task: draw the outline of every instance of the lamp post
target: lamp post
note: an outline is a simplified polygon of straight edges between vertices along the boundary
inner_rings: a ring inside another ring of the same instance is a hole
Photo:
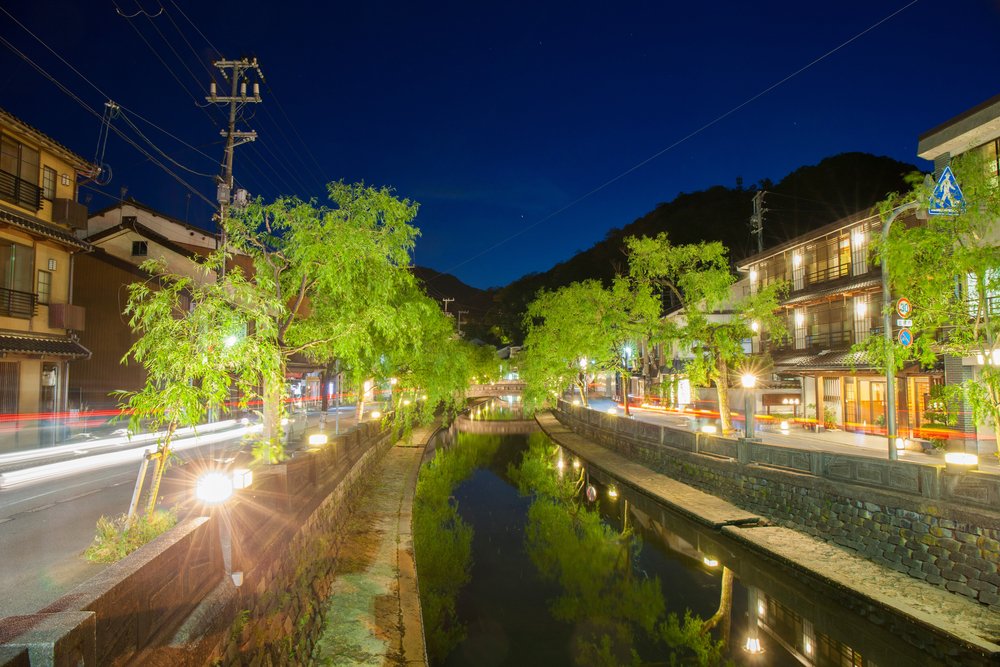
[[[897,433],[896,410],[895,368],[891,321],[891,297],[889,285],[886,246],[891,225],[898,216],[905,212],[918,209],[921,203],[914,201],[899,206],[893,209],[888,218],[884,221],[882,229],[881,278],[883,302],[883,333],[885,346],[886,408],[887,443],[889,460],[897,460],[899,455],[896,446]]]
[[[213,520],[218,522],[220,543],[222,553],[224,569],[236,586],[241,586],[243,581],[243,571],[233,571],[233,551],[232,534],[229,515],[220,509],[232,496],[235,490],[249,488],[252,484],[252,472],[246,469],[236,469],[229,472],[211,471],[201,476],[196,482],[195,495],[199,501],[210,509]]]
[[[623,348],[623,354],[625,371],[623,374],[623,388],[624,408],[626,417],[630,415],[629,400],[628,401],[631,375],[631,358],[633,351],[631,345],[625,345]]]
[[[754,418],[753,414],[755,403],[754,389],[756,384],[757,379],[755,375],[751,373],[744,373],[741,378],[741,383],[744,389],[745,415],[745,440],[752,440],[754,437]]]

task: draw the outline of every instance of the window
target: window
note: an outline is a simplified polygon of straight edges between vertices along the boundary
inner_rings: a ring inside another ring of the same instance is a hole
[[[0,137],[0,198],[21,207],[38,210],[41,204],[41,190],[38,185],[40,161],[38,151],[19,142],[6,134]]]
[[[148,247],[146,241],[133,241],[132,246],[132,256],[147,256],[148,252]]]
[[[43,270],[39,270],[37,277],[37,289],[38,303],[43,304],[50,304],[52,274],[48,271]]]
[[[46,199],[51,201],[55,199],[56,189],[56,171],[50,167],[44,166],[42,174],[42,196]]]
[[[34,314],[35,301],[34,286],[34,252],[32,248],[0,239],[0,315],[29,318]]]

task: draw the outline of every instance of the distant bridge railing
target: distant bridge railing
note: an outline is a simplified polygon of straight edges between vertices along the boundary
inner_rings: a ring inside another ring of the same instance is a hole
[[[498,383],[484,384],[471,384],[466,394],[468,398],[491,397],[523,394],[526,385],[524,382],[516,381],[507,381]]]

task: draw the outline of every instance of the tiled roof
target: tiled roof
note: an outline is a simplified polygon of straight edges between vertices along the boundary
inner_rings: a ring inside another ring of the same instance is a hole
[[[92,353],[78,342],[66,337],[49,337],[33,335],[25,335],[7,332],[0,334],[0,352],[19,354],[30,354],[60,356],[72,358],[88,358]]]
[[[876,277],[850,281],[845,283],[839,281],[836,285],[823,289],[808,289],[805,293],[783,300],[781,304],[787,306],[815,300],[830,296],[835,296],[840,294],[868,289],[881,285],[881,277]]]
[[[864,352],[852,352],[848,350],[844,350],[813,354],[798,352],[774,359],[774,367],[779,370],[792,371],[817,370],[876,370],[876,367],[871,364]]]
[[[39,235],[87,251],[93,249],[90,244],[77,238],[68,232],[38,220],[19,215],[0,206],[0,221],[10,224],[32,234]]]

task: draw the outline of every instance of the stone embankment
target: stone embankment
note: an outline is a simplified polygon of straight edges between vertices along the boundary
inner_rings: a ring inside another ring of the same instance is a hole
[[[653,467],[647,458],[635,456],[636,445],[623,436],[602,444],[576,430],[584,431],[578,422],[561,413],[557,417],[545,412],[535,417],[550,438],[585,461],[589,471],[608,477],[715,531],[794,576],[813,582],[815,589],[837,598],[836,603],[874,620],[926,654],[931,661],[952,664],[995,664],[1000,658],[1000,614],[967,596],[955,595],[944,588],[881,565],[837,545],[793,528],[793,522],[776,516],[792,516],[796,511],[770,512],[766,502],[730,504],[726,499],[707,492],[716,480],[725,480],[719,488],[741,499],[790,482],[738,479],[739,471],[718,472],[715,468],[725,462],[709,456],[701,473],[696,455],[681,455],[671,464],[671,449],[660,452]],[[807,492],[793,492],[787,503],[813,502]],[[867,519],[850,524],[871,532],[875,525]],[[850,507],[861,512],[872,512],[859,505],[852,501]],[[700,490],[687,482],[696,479]]]

